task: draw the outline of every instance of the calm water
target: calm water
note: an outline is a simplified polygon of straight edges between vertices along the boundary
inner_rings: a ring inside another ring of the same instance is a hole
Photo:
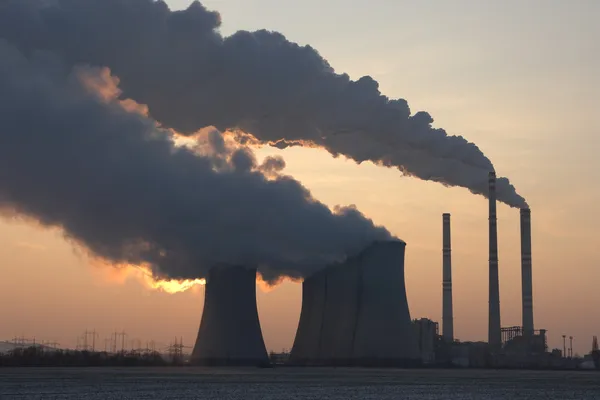
[[[398,370],[324,369],[205,369],[201,368],[169,369],[120,369],[114,368],[92,369],[53,369],[0,369],[0,399],[39,399],[50,400],[83,399],[99,400],[124,399],[294,399],[428,399],[600,399],[600,373],[594,372],[571,373],[561,372],[502,371]]]

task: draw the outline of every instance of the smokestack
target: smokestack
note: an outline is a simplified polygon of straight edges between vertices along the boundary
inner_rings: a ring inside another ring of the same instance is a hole
[[[522,286],[522,318],[523,330],[525,335],[532,335],[534,331],[533,314],[532,287],[532,270],[531,247],[531,213],[529,208],[522,208],[520,212],[521,240],[521,252]]]
[[[443,326],[443,337],[446,342],[453,342],[453,311],[452,294],[451,261],[451,241],[450,214],[446,212],[443,216],[443,314],[442,318]]]
[[[488,338],[488,342],[495,350],[501,346],[501,327],[500,310],[499,287],[498,264],[497,222],[496,209],[496,177],[495,172],[490,172],[489,175],[489,315]]]

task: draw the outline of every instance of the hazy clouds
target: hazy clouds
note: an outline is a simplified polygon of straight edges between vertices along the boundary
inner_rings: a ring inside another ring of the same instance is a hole
[[[51,54],[34,54],[26,58],[15,48],[0,39],[0,207],[37,219],[44,225],[62,227],[67,237],[85,246],[95,254],[115,263],[148,264],[157,277],[186,278],[203,277],[209,268],[222,262],[258,266],[269,280],[281,275],[302,276],[321,266],[359,250],[374,240],[391,238],[384,228],[378,228],[353,208],[339,209],[334,213],[311,197],[310,193],[294,179],[276,174],[284,165],[280,159],[268,159],[258,166],[251,151],[230,141],[215,129],[205,129],[197,133],[190,147],[175,146],[173,134],[157,126],[156,122],[115,99],[119,92],[107,70],[80,66],[72,71]]]
[[[248,32],[241,31],[225,38],[219,34],[220,16],[195,2],[187,10],[171,12],[165,2],[148,0],[27,0],[4,0],[0,6],[0,37],[5,37],[27,51],[40,48],[49,49],[59,54],[72,65],[83,63],[110,67],[121,80],[125,95],[149,106],[151,115],[165,125],[189,134],[207,126],[214,126],[221,130],[238,128],[253,135],[260,141],[280,147],[311,144],[322,146],[334,155],[344,155],[358,162],[370,160],[378,164],[397,168],[405,174],[451,186],[460,186],[487,196],[487,174],[494,166],[476,145],[459,136],[448,136],[444,130],[432,127],[433,118],[426,112],[412,113],[404,99],[388,99],[379,92],[378,83],[368,76],[352,82],[347,75],[334,73],[333,69],[314,49],[289,42],[279,33],[266,31]],[[512,206],[522,207],[527,204],[505,177],[497,181],[498,199]]]

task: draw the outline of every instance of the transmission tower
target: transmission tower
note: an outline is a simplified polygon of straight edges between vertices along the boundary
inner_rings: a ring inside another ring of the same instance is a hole
[[[12,342],[15,346],[20,347],[25,347],[29,345],[35,345],[35,337],[34,339],[30,339],[26,338],[22,335],[21,336],[17,336],[12,339]]]
[[[141,340],[138,338],[134,338],[130,340],[131,347],[131,351],[136,352],[140,352],[142,351],[141,344]]]
[[[115,331],[113,334],[113,343],[112,341],[113,348],[113,352],[117,354],[118,338],[121,337],[121,352],[125,352],[125,340],[127,336],[126,332],[123,330],[124,331],[120,332]]]
[[[150,340],[152,341],[146,342],[146,352],[150,352],[154,353],[156,350],[156,344],[154,340]]]
[[[174,341],[170,345],[168,349],[169,354],[172,359],[174,363],[178,363],[182,361],[183,359],[183,349],[184,347],[182,338],[177,339],[179,338],[176,337]]]
[[[84,350],[88,351],[91,349],[92,352],[95,352],[95,345],[96,337],[98,337],[99,336],[96,330],[90,331],[86,330],[83,335],[84,335]],[[88,341],[88,337],[90,337],[91,335],[91,347]]]
[[[46,341],[48,342],[42,341],[42,346],[45,346],[49,348],[56,349],[57,349],[60,344],[56,342],[54,342]]]
[[[81,351],[86,351],[87,349],[87,337],[84,332],[84,334],[83,335],[77,336],[77,339],[76,350]]]

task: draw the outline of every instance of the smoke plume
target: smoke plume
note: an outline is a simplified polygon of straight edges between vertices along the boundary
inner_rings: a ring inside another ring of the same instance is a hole
[[[281,159],[272,158],[259,165],[251,151],[212,128],[200,130],[184,145],[174,145],[180,138],[145,115],[145,108],[130,100],[118,99],[122,94],[107,69],[65,66],[51,53],[34,52],[27,56],[0,38],[0,209],[35,218],[47,227],[61,227],[68,239],[84,246],[97,256],[116,264],[148,265],[156,278],[194,279],[204,277],[208,269],[221,263],[257,266],[265,279],[274,280],[281,276],[302,277],[320,267],[360,250],[374,240],[385,240],[391,237],[385,229],[377,227],[354,208],[338,208],[334,212],[311,197],[309,191],[296,181],[279,173],[284,166]]]
[[[495,167],[476,145],[459,136],[450,136],[443,130],[432,127],[433,119],[426,111],[412,114],[405,99],[388,99],[379,92],[378,83],[368,76],[353,82],[346,74],[336,74],[333,69],[313,48],[292,43],[279,33],[264,31],[251,32],[241,31],[225,38],[218,32],[220,17],[218,13],[208,11],[197,1],[184,11],[171,11],[164,2],[149,0],[0,0],[0,35],[27,52],[37,49],[46,49],[58,53],[71,65],[83,63],[110,67],[115,75],[122,79],[124,95],[149,106],[150,115],[165,125],[189,135],[206,126],[213,126],[220,130],[237,129],[260,142],[279,147],[306,145],[323,147],[334,156],[343,155],[357,162],[371,161],[379,165],[398,168],[403,174],[452,186],[461,186],[484,196],[488,195],[487,175]],[[499,200],[513,207],[525,207],[526,203],[505,177],[497,180],[497,195]]]

